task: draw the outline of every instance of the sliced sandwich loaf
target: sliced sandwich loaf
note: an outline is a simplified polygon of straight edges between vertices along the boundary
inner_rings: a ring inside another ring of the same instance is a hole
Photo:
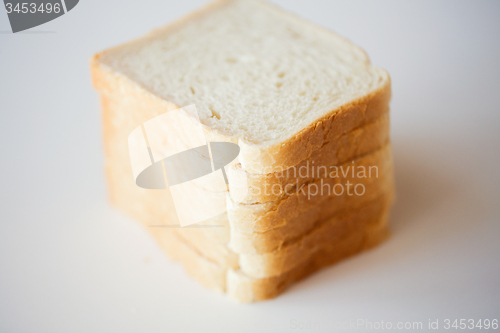
[[[331,32],[313,25],[266,3],[248,0],[223,0],[142,38],[97,54],[91,64],[94,86],[101,92],[106,160],[106,171],[111,202],[120,209],[143,223],[172,258],[181,262],[188,272],[209,288],[229,294],[233,299],[246,302],[272,298],[289,285],[322,267],[377,244],[387,236],[388,213],[394,198],[392,158],[389,137],[389,120],[390,78],[384,70],[371,65],[364,51]],[[170,190],[150,190],[137,187],[131,167],[127,140],[130,133],[148,120],[181,107],[195,104],[206,139],[211,142],[231,142],[239,145],[239,156],[226,168],[228,185],[227,212],[192,226],[180,228]],[[333,177],[328,173],[311,173],[311,168],[324,169],[375,166],[378,173],[373,177],[355,177],[348,174]],[[312,188],[318,185],[341,186],[345,189],[349,182],[363,186],[363,195],[336,194],[332,192],[312,194]],[[309,170],[306,176],[295,171],[302,168]]]

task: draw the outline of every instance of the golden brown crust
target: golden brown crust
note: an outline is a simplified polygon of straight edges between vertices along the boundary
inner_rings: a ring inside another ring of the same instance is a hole
[[[264,232],[285,226],[289,221],[302,213],[318,207],[325,209],[328,207],[342,207],[347,203],[344,201],[355,196],[349,196],[347,192],[343,192],[343,195],[329,195],[333,192],[328,190],[327,184],[331,190],[337,184],[341,184],[343,188],[347,188],[347,182],[363,184],[367,188],[366,193],[362,196],[367,196],[379,193],[375,190],[368,190],[369,185],[375,189],[380,188],[382,191],[393,186],[393,166],[390,144],[375,153],[370,154],[362,158],[362,164],[368,166],[377,166],[379,170],[377,177],[365,178],[354,178],[349,173],[346,178],[341,177],[337,178],[323,178],[305,186],[276,202],[259,205],[253,205],[235,204],[228,200],[228,217],[231,228],[245,233]],[[327,190],[322,193],[320,192],[316,195],[309,195],[324,186]]]
[[[227,172],[230,183],[230,194],[233,202],[246,204],[257,203],[264,203],[278,200],[285,196],[285,189],[294,186],[300,186],[326,176],[325,171],[331,166],[339,165],[377,150],[389,142],[389,115],[384,115],[371,123],[326,142],[321,148],[313,152],[310,157],[293,167],[280,172],[265,174],[258,174],[250,173],[242,168],[240,163],[229,167]]]
[[[329,201],[327,204],[319,205],[309,210],[299,214],[295,217],[289,220],[284,226],[261,233],[256,232],[252,233],[244,233],[231,228],[231,239],[229,246],[235,253],[242,254],[263,254],[275,251],[282,248],[288,244],[295,242],[306,233],[317,228],[322,222],[334,217],[341,213],[350,212],[361,208],[371,201],[383,195],[388,195],[393,196],[393,187],[386,187],[385,191],[380,189],[376,190],[369,189],[372,193],[361,198],[352,197],[337,206],[335,201]]]
[[[291,270],[302,262],[310,259],[316,251],[332,247],[336,247],[339,242],[350,235],[368,230],[381,224],[385,219],[388,214],[393,198],[392,191],[363,205],[354,210],[347,210],[340,213],[323,221],[312,229],[302,234],[300,238],[295,240],[272,252],[261,254],[244,254],[240,255],[240,271],[249,277],[260,278],[281,275]]]

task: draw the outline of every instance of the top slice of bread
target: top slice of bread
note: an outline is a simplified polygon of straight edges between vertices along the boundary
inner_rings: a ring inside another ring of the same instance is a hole
[[[329,31],[304,21],[269,4],[250,0],[222,0],[171,25],[153,32],[139,39],[103,52],[95,56],[92,62],[94,81],[98,89],[106,94],[106,81],[119,79],[130,80],[148,94],[165,102],[165,112],[178,107],[195,104],[208,139],[212,141],[230,141],[240,145],[239,161],[246,171],[253,173],[269,173],[289,168],[299,163],[322,145],[329,132],[339,130],[336,118],[347,124],[362,124],[365,110],[372,104],[387,105],[390,97],[390,78],[385,70],[372,66],[365,52],[348,41]]]

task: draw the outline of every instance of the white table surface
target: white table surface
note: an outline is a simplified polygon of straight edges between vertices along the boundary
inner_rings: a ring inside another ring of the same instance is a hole
[[[325,270],[296,285],[275,300],[255,304],[235,305],[224,296],[210,292],[188,277],[179,265],[167,259],[139,224],[107,206],[98,96],[91,86],[88,62],[93,53],[139,36],[199,7],[204,1],[107,1],[85,0],[64,16],[24,33],[11,34],[4,7],[0,8],[0,159],[0,332],[280,332],[299,331],[334,332],[341,324],[363,319],[373,323],[422,322],[426,332],[429,320],[438,321],[442,331],[445,319],[500,319],[500,2],[490,1],[275,1],[281,6],[345,36],[367,50],[372,62],[389,70],[393,81],[392,126],[398,197],[392,216],[393,237],[383,246]],[[368,327],[360,326],[357,331],[372,331]]]

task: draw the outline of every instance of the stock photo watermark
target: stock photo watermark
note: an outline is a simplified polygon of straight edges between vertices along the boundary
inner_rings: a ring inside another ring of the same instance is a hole
[[[363,196],[367,191],[366,186],[379,177],[379,166],[364,163],[361,158],[338,165],[327,166],[314,164],[312,160],[274,173],[270,176],[266,174],[250,175],[243,171],[232,173],[239,166],[238,159],[240,148],[237,144],[229,142],[212,142],[207,140],[195,106],[191,105],[185,107],[169,111],[147,121],[133,130],[128,137],[129,152],[133,175],[136,185],[142,188],[152,190],[168,190],[174,204],[180,227],[184,227],[207,221],[226,212],[228,196],[232,183],[239,183],[238,196],[272,196],[279,198],[295,195],[305,197],[309,200],[318,196]],[[257,185],[249,178],[254,177],[265,179],[269,176],[277,182],[269,184],[265,181]]]
[[[336,321],[327,325],[316,321],[303,321],[295,319],[291,319],[289,323],[289,328],[293,330],[314,331],[345,330],[393,330],[398,331],[409,330],[413,331],[424,330],[467,330],[471,331],[486,330],[498,330],[499,326],[498,319],[429,319],[425,321],[397,321],[371,320],[359,318],[342,321]]]
[[[13,34],[14,33],[20,32],[43,24],[53,20],[65,14],[74,8],[78,4],[79,0],[33,0],[29,1],[15,0],[4,0],[4,4],[8,17]]]

